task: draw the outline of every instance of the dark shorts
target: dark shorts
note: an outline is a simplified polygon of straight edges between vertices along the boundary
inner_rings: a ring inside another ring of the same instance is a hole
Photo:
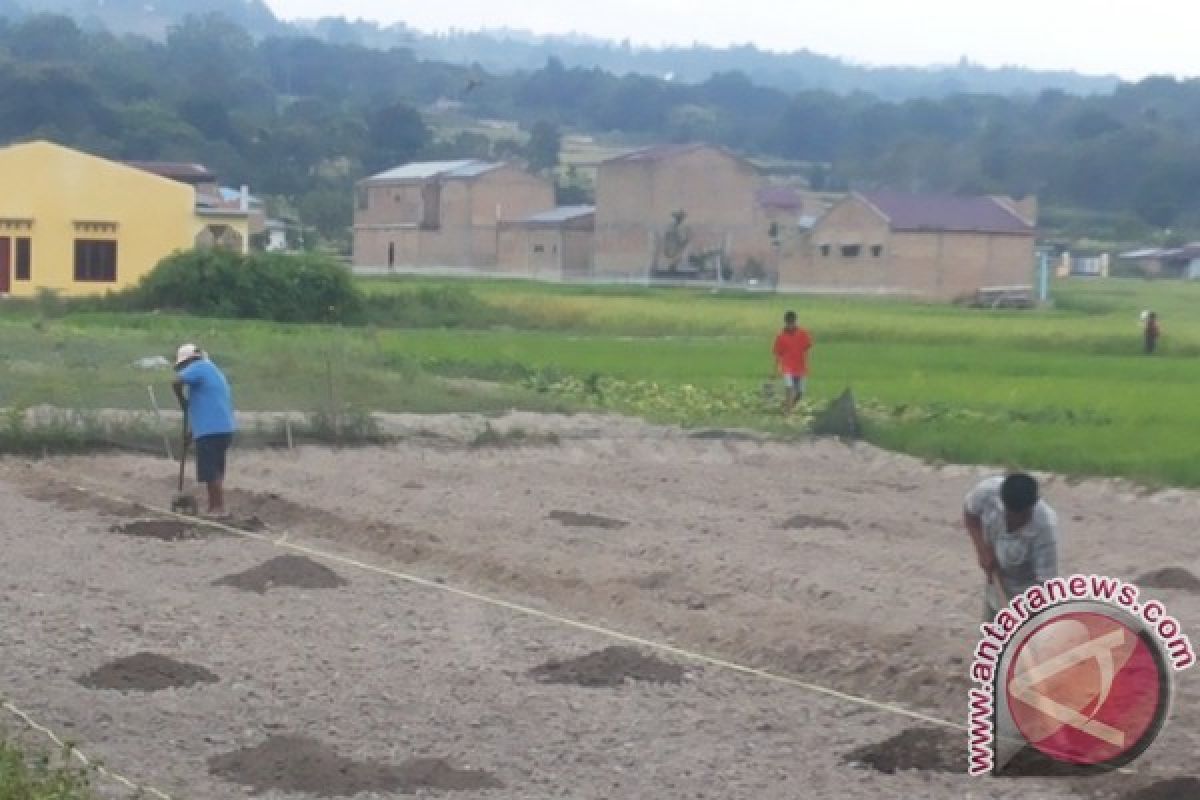
[[[201,483],[208,483],[224,479],[226,467],[226,454],[233,438],[232,434],[214,434],[195,438],[197,480]]]

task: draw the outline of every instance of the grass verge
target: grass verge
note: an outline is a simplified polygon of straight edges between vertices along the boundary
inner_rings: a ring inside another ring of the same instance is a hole
[[[1200,358],[1200,284],[1120,280],[1063,282],[1055,287],[1056,309],[1025,312],[982,311],[890,300],[736,295],[684,290],[546,285],[531,283],[405,279],[362,282],[384,307],[414,308],[415,327],[284,325],[145,314],[70,313],[55,319],[16,307],[0,321],[6,347],[0,355],[0,407],[25,407],[46,402],[69,408],[149,408],[148,383],[166,397],[170,370],[138,370],[131,364],[143,355],[169,354],[180,341],[201,342],[230,376],[240,410],[292,410],[311,416],[316,438],[335,439],[342,422],[369,411],[470,412],[609,410],[692,427],[745,427],[789,437],[805,432],[807,419],[848,387],[853,389],[871,442],[933,460],[1017,466],[1076,474],[1120,476],[1155,485],[1200,486],[1200,463],[1190,432],[1200,426]],[[816,337],[809,397],[801,413],[785,420],[763,388],[773,380],[770,342],[784,308],[795,308]],[[1160,355],[1141,356],[1138,314],[1144,307],[1160,311],[1164,330]]]
[[[0,741],[0,800],[96,800],[91,788],[91,770],[73,765],[69,750],[53,755],[47,752],[29,753],[13,740],[4,739]]]

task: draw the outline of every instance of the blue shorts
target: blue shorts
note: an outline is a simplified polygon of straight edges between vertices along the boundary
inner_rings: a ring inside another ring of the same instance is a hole
[[[232,441],[233,435],[228,433],[203,436],[195,438],[197,480],[201,483],[208,483],[224,480],[226,468],[226,453]]]

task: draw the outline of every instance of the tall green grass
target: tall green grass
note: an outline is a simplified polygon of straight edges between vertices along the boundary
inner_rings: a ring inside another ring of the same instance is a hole
[[[632,287],[587,287],[507,281],[451,281],[410,277],[360,280],[369,294],[407,294],[418,290],[453,289],[479,299],[486,308],[480,327],[489,327],[498,320],[511,327],[531,330],[638,336],[768,336],[788,309],[797,310],[803,323],[824,341],[1002,344],[1043,349],[1064,349],[1097,354],[1135,354],[1140,347],[1138,313],[1145,308],[1157,309],[1166,333],[1162,345],[1175,355],[1200,355],[1200,285],[1136,280],[1064,281],[1055,287],[1053,308],[1034,312],[1005,310],[989,311],[887,298],[853,298],[798,295],[749,295],[743,292]]]
[[[7,315],[0,319],[0,408],[25,408],[45,404],[85,410],[111,408],[150,410],[152,401],[146,387],[153,387],[160,406],[174,407],[169,387],[174,375],[170,368],[140,369],[134,363],[148,357],[171,358],[179,343],[196,342],[206,349],[231,379],[238,408],[245,410],[287,410],[328,413],[334,410],[415,411],[501,411],[514,407],[542,410],[562,408],[563,403],[510,386],[484,387],[475,392],[439,379],[420,368],[419,359],[394,343],[394,337],[378,330],[206,319],[152,314],[79,313],[47,323]]]
[[[315,411],[323,409],[437,411],[603,408],[694,426],[737,425],[784,433],[796,433],[796,422],[782,420],[761,389],[774,376],[770,345],[784,310],[793,307],[814,336],[809,411],[851,386],[862,405],[873,442],[932,459],[1131,477],[1145,482],[1200,486],[1200,460],[1193,432],[1200,427],[1200,285],[1126,280],[1068,281],[1055,285],[1055,308],[1035,311],[985,311],[893,300],[771,295],[617,287],[578,287],[517,282],[405,279],[359,281],[381,309],[403,309],[408,323],[351,328],[239,322],[148,314],[75,313],[47,321],[29,310],[6,315],[0,326],[7,347],[0,353],[0,405],[55,404],[146,408],[149,381],[165,387],[170,370],[150,374],[129,366],[136,357],[169,353],[181,341],[198,341],[228,370],[242,409]],[[1146,307],[1160,312],[1164,333],[1159,356],[1142,356],[1138,313]]]
[[[90,770],[75,767],[70,764],[70,752],[64,752],[57,760],[46,753],[30,754],[13,742],[0,739],[0,800],[92,800],[97,796],[91,791]]]

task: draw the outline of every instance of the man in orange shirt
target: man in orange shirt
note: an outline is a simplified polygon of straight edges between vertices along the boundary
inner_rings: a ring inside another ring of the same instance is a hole
[[[784,413],[790,413],[799,399],[803,396],[807,372],[807,355],[812,346],[812,338],[806,330],[797,326],[797,314],[793,311],[787,311],[784,318],[784,327],[775,340],[773,351],[779,372],[783,377],[787,392],[783,407]]]

